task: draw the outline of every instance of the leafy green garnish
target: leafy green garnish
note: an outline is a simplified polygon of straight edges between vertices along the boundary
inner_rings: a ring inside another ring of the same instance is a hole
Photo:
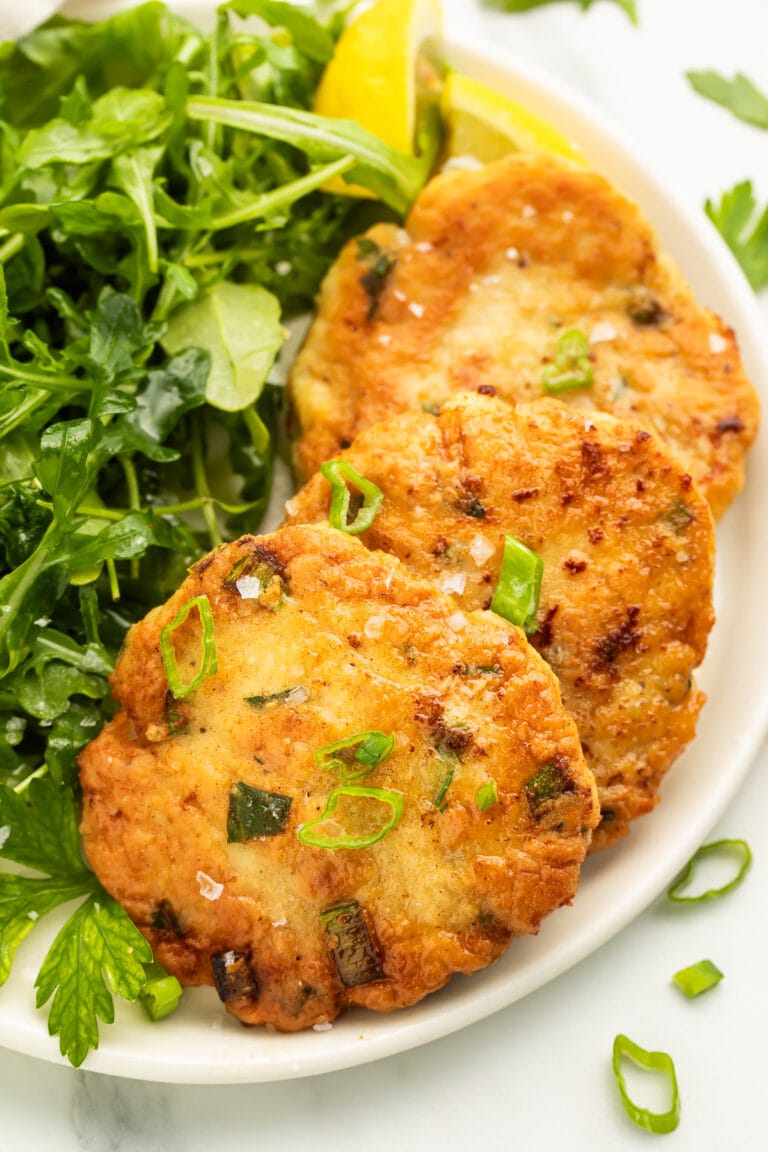
[[[32,779],[25,799],[6,784],[0,784],[0,857],[47,875],[38,878],[0,872],[0,985],[8,978],[16,949],[43,915],[65,902],[87,893],[88,898],[66,923],[51,946],[36,979],[38,1008],[54,997],[49,1019],[49,1033],[60,1036],[60,1050],[76,1066],[80,1065],[90,1049],[98,1046],[98,1019],[110,1023],[114,1018],[113,993],[133,1001],[146,983],[143,964],[152,961],[151,948],[120,906],[104,892],[93,873],[85,866],[80,849],[74,800],[70,790],[47,779]]]
[[[107,681],[128,628],[176,589],[191,562],[222,539],[256,531],[269,497],[276,432],[282,421],[282,390],[271,378],[289,318],[310,308],[324,274],[349,236],[407,209],[427,174],[428,161],[397,156],[355,125],[323,122],[311,112],[315,89],[342,26],[338,11],[326,19],[282,0],[234,0],[220,8],[213,33],[204,33],[154,0],[94,24],[58,17],[0,53],[0,856],[36,874],[0,873],[0,983],[8,976],[14,953],[40,916],[70,899],[88,897],[58,935],[38,978],[38,1005],[51,1002],[50,1027],[74,1064],[98,1041],[98,1021],[112,1020],[112,993],[134,999],[147,980],[151,949],[83,862],[77,832],[77,756],[113,712]],[[369,185],[383,200],[362,202],[323,191],[332,176]],[[169,649],[170,675],[181,695],[193,685],[178,682]],[[244,116],[249,123],[231,128],[227,118]]]
[[[691,85],[696,92],[729,110],[733,115],[746,122],[768,130],[768,96],[761,92],[745,74],[738,73],[730,80],[715,71],[688,71],[686,75]]]
[[[706,200],[705,211],[723,237],[738,261],[752,287],[757,291],[768,285],[768,206],[759,214],[751,182],[745,181],[723,194],[719,204]]]
[[[507,12],[523,12],[555,2],[557,0],[484,0],[489,6],[499,8]],[[636,0],[614,0],[625,12],[634,25],[639,23]],[[583,11],[589,10],[597,0],[576,0]]]

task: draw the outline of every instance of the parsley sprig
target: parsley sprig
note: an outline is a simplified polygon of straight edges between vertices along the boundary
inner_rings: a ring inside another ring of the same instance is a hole
[[[502,9],[508,12],[523,12],[549,4],[559,0],[486,0],[486,3],[490,6]],[[637,0],[613,0],[627,15],[634,25],[638,23]],[[583,11],[587,11],[599,0],[575,0]]]
[[[704,210],[726,241],[753,288],[758,291],[768,285],[768,206],[760,212],[751,181],[742,181],[722,195],[719,204],[707,199]],[[739,73],[729,79],[713,71],[689,71],[686,75],[695,92],[725,108],[738,118],[756,127],[768,130],[768,97],[746,75]]]
[[[0,984],[7,980],[16,950],[41,917],[63,903],[87,894],[87,898],[56,936],[36,979],[38,1008],[54,997],[49,1018],[49,1033],[60,1036],[60,1050],[76,1067],[81,1064],[90,1049],[98,1046],[98,1020],[111,1023],[114,1018],[113,993],[133,1001],[145,983],[144,964],[153,960],[150,946],[119,905],[105,893],[82,859],[73,792],[49,778],[32,779],[22,796],[7,784],[0,784],[0,856],[41,874],[33,877],[7,872],[0,873]]]

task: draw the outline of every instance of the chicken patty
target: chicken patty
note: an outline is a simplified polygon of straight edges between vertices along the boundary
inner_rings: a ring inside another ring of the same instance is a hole
[[[397,555],[414,572],[455,596],[464,611],[488,607],[499,579],[506,534],[510,534],[543,560],[541,595],[529,638],[559,677],[564,702],[576,721],[585,755],[598,784],[602,818],[591,847],[606,847],[627,833],[630,820],[656,806],[661,778],[693,737],[704,695],[694,687],[692,674],[703,658],[713,615],[714,528],[707,503],[661,440],[643,430],[604,414],[580,414],[550,399],[512,408],[497,399],[468,394],[448,400],[438,416],[408,412],[363,432],[340,458],[383,491],[384,500],[371,527],[359,537],[370,547]],[[328,515],[330,484],[319,473],[288,504],[288,522],[314,522]],[[492,662],[482,669],[490,692],[494,690],[498,670]]]
[[[323,284],[317,318],[294,367],[290,384],[299,438],[295,451],[296,474],[305,479],[368,426],[406,409],[434,408],[455,392],[490,385],[509,402],[530,401],[554,389],[558,398],[579,409],[608,411],[661,434],[703,491],[717,518],[742,487],[745,453],[756,435],[759,403],[742,367],[733,331],[697,303],[677,267],[659,251],[655,235],[638,210],[599,175],[552,158],[514,154],[481,170],[449,171],[432,180],[415,203],[404,229],[382,224],[347,245]]]
[[[223,546],[195,565],[179,592],[130,631],[112,681],[121,710],[81,756],[83,847],[99,878],[152,943],[156,958],[185,984],[214,983],[228,1010],[244,1022],[291,1030],[331,1021],[347,1003],[385,1011],[416,1002],[457,973],[475,972],[500,955],[514,935],[536,932],[543,917],[572,898],[598,810],[595,787],[553,674],[518,630],[491,613],[461,611],[452,599],[412,574],[394,557],[369,552],[359,541],[325,526],[297,526]]]

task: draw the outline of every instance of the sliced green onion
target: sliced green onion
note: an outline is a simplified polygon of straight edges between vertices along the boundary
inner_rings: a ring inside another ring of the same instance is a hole
[[[443,803],[445,797],[455,774],[456,765],[455,761],[449,766],[436,794],[434,803],[438,810],[442,812],[447,808],[447,802]]]
[[[382,839],[399,821],[403,815],[404,799],[400,793],[387,789],[353,785],[345,785],[336,789],[329,794],[325,810],[318,818],[300,827],[297,833],[298,840],[309,846],[331,850],[342,848],[353,849],[367,848]],[[337,836],[324,835],[316,829],[332,816],[339,800],[342,796],[366,798],[382,803],[391,809],[391,816],[382,826],[371,833],[359,835],[343,832]]]
[[[370,731],[350,736],[318,749],[314,754],[316,764],[323,772],[336,768],[342,780],[349,782],[359,779],[367,775],[390,755],[394,747],[395,735],[386,735],[378,731]],[[357,771],[351,770],[355,763],[362,765]]]
[[[700,847],[681,872],[667,892],[668,898],[675,902],[693,903],[719,897],[731,891],[741,883],[752,863],[752,856],[750,848],[744,840],[732,839],[723,839]],[[698,861],[703,857],[710,854],[721,855],[735,855],[742,859],[738,872],[732,880],[718,888],[709,889],[696,896],[678,896],[679,889],[683,888],[692,875]]]
[[[157,1021],[171,1014],[178,1006],[182,993],[182,988],[176,977],[170,974],[158,964],[152,963],[145,965],[145,983],[139,994],[139,999],[143,1004],[151,1021]]]
[[[266,695],[256,695],[244,698],[247,703],[257,709],[263,708],[270,704],[282,702],[292,706],[297,706],[306,702],[309,697],[309,692],[304,686],[300,685]]]
[[[536,621],[543,570],[542,559],[509,533],[505,537],[502,566],[497,585],[490,606],[492,611],[522,628],[529,634],[536,630]]]
[[[320,915],[327,945],[335,964],[342,983],[348,988],[382,979],[384,975],[376,943],[369,929],[362,909],[357,901],[353,900],[324,910]]]
[[[331,483],[332,491],[329,520],[333,527],[350,534],[358,534],[370,527],[381,505],[383,498],[382,491],[345,461],[332,460],[321,465],[321,474]],[[351,522],[348,521],[351,496],[348,484],[356,489],[362,497],[362,504]]]
[[[680,1113],[680,1099],[674,1064],[672,1058],[667,1053],[647,1051],[623,1035],[617,1035],[614,1041],[613,1052],[613,1070],[626,1112],[635,1124],[648,1131],[657,1134],[666,1134],[676,1129],[679,1123]],[[669,1079],[672,1097],[670,1109],[663,1113],[654,1113],[635,1104],[629,1096],[621,1066],[622,1057],[627,1057],[641,1067],[666,1074]]]
[[[724,974],[709,960],[704,960],[680,970],[673,975],[672,980],[688,998],[695,998],[715,986],[724,978]]]
[[[172,622],[160,631],[160,645],[163,664],[170,691],[177,700],[192,692],[209,676],[215,674],[218,668],[218,663],[214,637],[214,620],[208,597],[203,594],[188,601],[183,605]],[[182,684],[178,669],[172,635],[185,621],[194,607],[198,610],[201,627],[201,660],[199,670],[188,684]]]
[[[262,837],[277,835],[284,832],[292,802],[292,798],[278,793],[264,791],[239,781],[230,792],[227,826],[228,842],[244,842]]]
[[[476,792],[476,801],[480,811],[484,812],[497,803],[498,799],[497,783],[494,779],[490,779],[484,784],[479,787]]]
[[[541,377],[544,390],[553,395],[565,391],[590,387],[593,383],[593,374],[592,365],[589,355],[589,343],[585,334],[578,327],[567,331],[559,338],[553,363],[544,368]]]

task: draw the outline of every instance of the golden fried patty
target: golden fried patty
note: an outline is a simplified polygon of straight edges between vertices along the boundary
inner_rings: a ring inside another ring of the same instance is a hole
[[[478,171],[452,171],[436,177],[421,194],[403,229],[381,224],[345,248],[323,285],[317,318],[293,370],[291,388],[300,437],[294,456],[298,474],[306,478],[368,426],[404,409],[437,406],[455,392],[489,385],[510,402],[534,400],[544,393],[542,374],[555,370],[560,338],[575,328],[588,340],[593,383],[557,395],[578,409],[609,411],[664,436],[719,516],[742,486],[744,456],[756,433],[758,402],[741,364],[733,332],[696,302],[676,266],[658,251],[656,236],[636,208],[597,174],[553,159],[516,154]]]
[[[326,526],[299,526],[224,546],[197,564],[174,597],[131,630],[112,683],[122,710],[80,757],[84,805],[81,829],[87,857],[101,880],[152,942],[157,958],[185,983],[215,983],[229,1011],[244,1021],[291,1030],[329,1021],[349,1002],[385,1011],[414,1002],[459,972],[473,972],[499,956],[513,935],[536,932],[543,916],[572,898],[590,835],[599,815],[594,784],[551,671],[516,629],[489,612],[463,613],[454,601],[412,574],[395,558],[369,552],[361,543]],[[194,682],[201,663],[201,616],[209,604],[217,668],[181,699],[172,697]]]
[[[541,596],[532,641],[559,677],[564,702],[577,723],[587,761],[597,781],[603,816],[592,847],[605,847],[627,833],[629,821],[656,805],[661,778],[692,737],[704,696],[693,686],[692,673],[703,657],[712,620],[713,522],[706,502],[663,443],[645,431],[601,413],[586,416],[549,399],[513,408],[498,400],[466,393],[446,403],[437,417],[407,412],[363,432],[341,458],[382,489],[385,498],[371,528],[360,537],[368,545],[397,555],[414,572],[456,596],[464,611],[488,607],[499,577],[505,534],[509,532],[544,560]],[[319,473],[288,504],[290,522],[314,521],[328,515],[330,485]],[[483,670],[489,692],[495,689],[497,672],[493,662]]]

